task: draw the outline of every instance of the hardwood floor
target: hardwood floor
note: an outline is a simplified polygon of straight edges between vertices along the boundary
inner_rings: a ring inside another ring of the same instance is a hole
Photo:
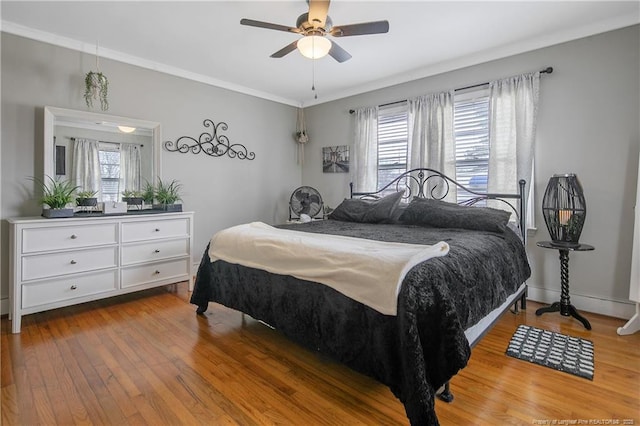
[[[400,425],[408,423],[401,403],[383,385],[295,345],[274,331],[249,318],[244,324],[240,313],[212,303],[205,316],[196,316],[185,283],[23,317],[22,334],[10,335],[10,323],[6,317],[1,320],[1,425],[141,424],[256,425]],[[451,382],[455,400],[450,404],[438,400],[435,408],[442,425],[551,424],[640,424],[640,334],[621,337],[615,331],[625,321],[586,313],[594,329],[587,332],[578,321],[550,313],[537,318],[534,313],[540,305],[530,302],[526,314],[506,314],[474,350],[469,364]],[[505,356],[505,349],[516,326],[523,323],[592,340],[595,345],[595,377],[592,381]]]

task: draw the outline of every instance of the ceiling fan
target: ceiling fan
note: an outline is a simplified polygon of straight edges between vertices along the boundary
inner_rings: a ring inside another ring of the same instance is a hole
[[[313,59],[319,58],[328,54],[339,62],[343,62],[353,57],[335,42],[329,40],[326,36],[341,37],[372,34],[387,33],[389,29],[389,24],[387,20],[337,26],[333,26],[331,18],[327,15],[330,0],[308,0],[309,6],[309,11],[299,16],[296,23],[296,27],[292,27],[248,19],[241,19],[240,23],[244,25],[299,34],[304,36],[269,56],[276,58],[281,58],[297,48],[303,55]]]

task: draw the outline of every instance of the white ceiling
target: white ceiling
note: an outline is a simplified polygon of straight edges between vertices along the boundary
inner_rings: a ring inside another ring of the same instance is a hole
[[[308,106],[527,51],[635,24],[640,22],[640,1],[413,1],[333,0],[328,12],[335,26],[387,19],[391,27],[387,34],[331,38],[352,55],[352,59],[340,64],[329,56],[313,61],[295,51],[280,59],[273,59],[268,56],[300,37],[295,34],[239,25],[241,17],[295,27],[297,17],[309,9],[305,0],[267,1],[245,1],[151,2],[43,1],[1,1],[2,31],[19,35],[95,54],[97,44],[100,57],[105,57],[180,76],[287,104]],[[317,100],[311,89],[314,66]],[[100,68],[108,77],[108,67]]]

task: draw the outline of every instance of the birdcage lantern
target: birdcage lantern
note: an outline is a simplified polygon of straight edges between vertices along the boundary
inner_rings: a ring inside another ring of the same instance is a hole
[[[579,238],[582,231],[586,216],[586,206],[583,189],[576,175],[574,174],[558,174],[552,176],[549,181],[544,194],[542,202],[542,206],[543,216],[553,244],[562,247],[575,247],[579,245]]]

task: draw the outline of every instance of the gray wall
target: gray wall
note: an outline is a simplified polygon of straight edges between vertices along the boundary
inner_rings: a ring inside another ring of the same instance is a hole
[[[214,158],[205,155],[181,154],[162,151],[161,168],[163,178],[178,179],[184,186],[183,209],[195,212],[194,262],[198,262],[210,238],[217,230],[243,222],[259,220],[269,223],[278,223],[288,219],[288,202],[291,191],[301,184],[301,167],[297,164],[295,143],[292,136],[296,121],[296,108],[113,61],[100,59],[100,68],[110,80],[109,114],[130,117],[162,123],[162,141],[173,140],[185,135],[196,137],[205,131],[203,120],[210,117],[214,122],[225,121],[229,127],[225,134],[232,143],[242,143],[257,155],[254,161],[242,161],[226,157]],[[4,218],[40,215],[40,207],[34,198],[33,183],[27,178],[42,175],[42,117],[44,105],[81,110],[87,110],[84,100],[84,75],[95,66],[95,56],[2,33],[2,121],[1,172],[2,266],[0,296],[5,304],[8,293],[8,226]]]
[[[597,247],[595,251],[570,255],[571,301],[580,309],[627,317],[634,311],[628,300],[634,201],[638,167],[640,107],[640,26],[635,26],[606,33],[308,108],[305,113],[311,141],[305,148],[305,161],[302,173],[296,162],[296,148],[291,136],[295,126],[295,108],[108,60],[101,60],[101,70],[110,78],[110,114],[162,122],[163,141],[201,133],[204,118],[228,122],[230,141],[243,143],[256,153],[256,161],[244,161],[162,152],[162,176],[179,180],[185,185],[184,209],[196,211],[195,259],[199,257],[212,233],[225,227],[254,219],[276,224],[286,218],[289,192],[301,183],[319,188],[327,204],[334,207],[348,194],[349,175],[321,173],[322,147],[353,143],[351,108],[384,103],[553,66],[554,74],[542,76],[536,157],[536,218],[538,229],[528,246],[533,272],[530,295],[536,300],[551,301],[559,299],[559,266],[556,252],[535,247],[535,242],[549,238],[540,213],[540,198],[550,174],[576,172],[586,191],[588,214],[582,240]],[[1,218],[40,214],[28,177],[42,173],[42,107],[46,105],[84,110],[83,75],[96,64],[93,56],[2,33],[2,77]],[[0,296],[5,299],[8,293],[7,262],[7,224],[2,220],[2,268]]]
[[[551,174],[573,172],[577,174],[584,188],[588,213],[581,240],[597,247],[594,252],[572,253],[570,257],[570,292],[573,304],[580,309],[628,318],[634,312],[628,301],[635,192],[638,169],[640,108],[640,26],[626,28],[518,55],[307,108],[305,112],[311,142],[305,149],[306,156],[303,171],[303,183],[318,188],[329,206],[334,207],[348,194],[349,174],[322,174],[321,162],[322,146],[353,144],[353,118],[347,111],[355,107],[387,103],[423,94],[456,88],[553,66],[554,73],[542,75],[536,154],[535,206],[537,231],[529,240],[528,250],[534,274],[529,281],[531,299],[549,302],[559,300],[559,264],[557,251],[536,248],[535,242],[550,239],[540,212],[541,197]]]

